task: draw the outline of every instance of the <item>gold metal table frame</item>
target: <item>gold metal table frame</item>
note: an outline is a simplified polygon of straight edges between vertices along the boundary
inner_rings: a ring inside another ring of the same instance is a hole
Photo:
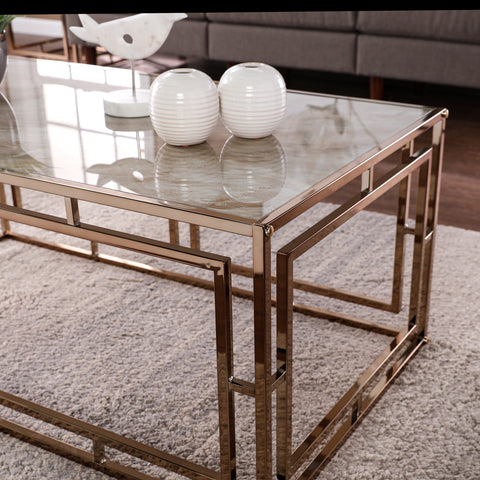
[[[279,479],[315,477],[410,359],[427,340],[428,313],[443,150],[443,143],[447,110],[437,109],[428,117],[391,143],[366,156],[353,168],[347,169],[333,183],[312,189],[311,193],[286,205],[258,223],[250,224],[232,216],[216,217],[200,209],[149,202],[138,195],[114,195],[100,188],[40,177],[15,175],[0,170],[0,217],[2,221],[2,240],[14,239],[108,263],[118,265],[213,290],[215,307],[219,420],[220,470],[213,470],[2,391],[0,395],[0,404],[92,440],[92,451],[85,451],[4,419],[0,420],[0,430],[118,478],[147,480],[153,477],[106,458],[105,447],[112,448],[193,479],[236,479],[234,394],[255,397],[256,478],[270,480],[275,473]],[[296,449],[292,449],[292,403],[293,311],[305,313],[391,336],[392,341]],[[389,302],[303,281],[294,277],[294,262],[327,236],[394,186],[399,187],[392,297]],[[405,240],[407,235],[414,235],[414,244],[408,324],[402,330],[293,302],[293,291],[299,289],[395,313],[400,311],[404,268]],[[79,200],[169,219],[172,242],[164,242],[87,224],[81,221]],[[236,377],[233,368],[232,294],[250,298],[253,302],[255,379],[252,383]],[[272,276],[271,239],[279,229],[350,182],[361,177],[361,191],[318,222],[299,234],[276,252],[276,275]],[[199,227],[206,227],[250,237],[253,249],[252,268],[232,264],[230,258],[200,250]],[[213,274],[213,280],[204,280],[101,254],[98,249],[99,244],[111,245],[208,270]],[[26,209],[22,206],[21,189],[32,189],[65,198],[65,217],[58,217]],[[15,233],[10,226],[16,222],[91,241],[91,250],[50,243]],[[397,151],[401,151],[401,162],[380,178],[374,178],[375,166]],[[190,225],[192,243],[188,246],[177,245],[175,232],[179,221]],[[253,277],[253,292],[232,287],[232,273]],[[417,179],[414,226],[409,225],[409,215],[413,173]],[[272,307],[276,307],[276,365],[272,365]],[[430,131],[431,144],[415,151],[415,139]],[[276,433],[276,468],[273,464],[272,444]],[[271,285],[276,283],[276,298],[272,298]],[[271,427],[276,413],[276,432]],[[6,191],[5,186],[11,186],[11,195]],[[272,404],[276,394],[276,412]]]

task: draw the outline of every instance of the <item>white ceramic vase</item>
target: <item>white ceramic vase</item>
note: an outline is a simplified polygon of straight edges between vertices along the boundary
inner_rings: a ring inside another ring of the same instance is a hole
[[[255,62],[249,62],[236,65],[228,69],[221,77],[218,86],[220,102],[220,113],[223,124],[233,135],[244,138],[260,138],[265,137],[273,133],[283,118],[286,108],[286,89],[285,82],[279,71],[267,64]]]
[[[216,85],[208,75],[198,70],[190,68],[175,68],[161,74],[155,79],[150,88],[150,97],[149,104],[151,121],[156,132],[167,144],[178,146],[185,146],[199,144],[205,141],[213,131],[218,121],[219,113],[219,99]]]

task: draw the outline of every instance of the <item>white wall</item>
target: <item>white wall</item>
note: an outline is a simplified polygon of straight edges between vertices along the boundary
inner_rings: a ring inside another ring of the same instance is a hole
[[[63,37],[63,32],[62,25],[60,20],[47,19],[27,17],[16,17],[12,23],[12,28],[14,33],[23,34],[28,34],[52,37]]]

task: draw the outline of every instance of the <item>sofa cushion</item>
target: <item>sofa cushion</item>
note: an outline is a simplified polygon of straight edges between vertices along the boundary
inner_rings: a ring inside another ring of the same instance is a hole
[[[356,37],[353,32],[339,32],[251,25],[229,24],[217,22],[209,24],[208,36],[209,40],[209,59],[228,62],[238,62],[257,61],[267,63],[279,67],[320,70],[342,73],[354,73],[355,67],[355,53]]]
[[[376,35],[431,39],[432,40],[444,40],[477,44],[480,43],[480,10],[419,10],[414,12],[410,11],[359,11],[357,19],[357,29],[360,33]]]
[[[357,68],[357,74],[368,76],[459,86],[475,88],[480,88],[480,45],[462,43],[400,37],[392,37],[373,35],[361,35],[358,39]]]
[[[297,12],[294,11],[290,12],[215,12],[207,13],[207,19],[212,22],[236,24],[266,26],[302,29],[311,29],[341,31],[353,31],[355,27],[355,12],[351,11],[327,11]]]
[[[175,23],[165,42],[159,50],[160,54],[170,54],[176,56],[183,56],[188,58],[197,57],[202,59],[207,57],[208,53],[208,41],[207,37],[208,33],[207,22],[205,21],[190,20],[190,17]]]

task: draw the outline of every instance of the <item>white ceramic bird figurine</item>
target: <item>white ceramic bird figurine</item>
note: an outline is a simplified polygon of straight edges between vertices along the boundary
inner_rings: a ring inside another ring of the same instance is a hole
[[[100,45],[110,53],[130,61],[132,73],[132,91],[122,90],[115,90],[104,95],[104,109],[106,114],[121,117],[142,117],[149,116],[149,89],[136,90],[135,79],[134,61],[146,58],[157,52],[163,44],[168,36],[174,23],[187,17],[186,13],[158,13],[156,14],[137,14],[101,23],[97,22],[87,14],[78,14],[83,27],[71,26],[70,30],[81,39],[87,42]]]
[[[83,27],[71,26],[70,30],[77,36],[84,41],[100,45],[110,53],[125,59],[134,60],[142,59],[152,55],[163,45],[174,23],[188,16],[184,13],[158,13],[154,14],[138,14],[101,23],[97,23],[93,18],[86,14],[78,14]]]

